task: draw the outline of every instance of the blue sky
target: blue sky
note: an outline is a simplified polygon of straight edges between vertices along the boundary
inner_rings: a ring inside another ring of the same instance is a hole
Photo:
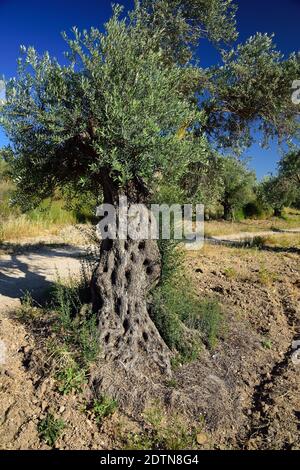
[[[0,79],[3,74],[7,78],[14,76],[16,72],[16,60],[19,54],[19,48],[21,44],[34,46],[41,53],[47,50],[59,59],[63,61],[64,42],[60,35],[60,31],[69,31],[71,27],[76,25],[81,29],[92,26],[99,27],[109,18],[111,10],[111,0],[47,0],[43,2],[36,0],[0,0]],[[280,50],[286,54],[299,49],[300,0],[236,0],[239,6],[238,19],[238,26],[241,41],[258,31],[276,34],[276,42]],[[251,165],[256,170],[259,177],[276,170],[276,163],[280,157],[275,143],[271,145],[270,150],[263,150],[258,143],[246,152],[252,158]],[[218,54],[204,42],[199,49],[200,61],[204,67],[218,62]],[[7,141],[3,132],[0,128],[0,147],[4,145]],[[127,8],[133,5],[133,0],[118,0]]]

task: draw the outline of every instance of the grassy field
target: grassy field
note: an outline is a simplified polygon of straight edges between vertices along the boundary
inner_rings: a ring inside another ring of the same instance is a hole
[[[63,227],[77,223],[77,220],[74,214],[64,209],[61,201],[54,201],[54,202],[46,204],[42,207],[26,214],[21,214],[18,210],[14,211],[12,210],[4,216],[1,213],[0,228],[0,242],[13,240],[18,241],[27,238],[31,238],[51,234],[56,235]]]
[[[300,210],[286,209],[281,218],[273,217],[263,220],[259,220],[249,219],[238,222],[212,221],[205,222],[205,235],[208,236],[229,235],[244,232],[256,232],[272,230],[291,230],[294,228],[300,228]]]
[[[280,234],[272,236],[264,237],[263,238],[263,244],[266,246],[270,246],[286,248],[296,248],[300,249],[300,232],[299,234],[295,234],[291,233],[292,234]]]
[[[20,241],[24,239],[52,235],[56,235],[65,227],[88,221],[92,211],[89,207],[85,214],[83,210],[68,210],[64,201],[58,197],[51,200],[46,200],[37,208],[26,213],[22,213],[19,208],[11,204],[14,187],[12,183],[7,180],[0,178],[0,243],[10,241]]]

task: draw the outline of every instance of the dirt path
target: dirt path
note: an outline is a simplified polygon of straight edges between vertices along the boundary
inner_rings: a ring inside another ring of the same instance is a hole
[[[58,277],[65,278],[69,276],[79,274],[81,265],[80,258],[84,253],[84,249],[73,246],[62,246],[41,246],[28,248],[25,252],[9,254],[4,254],[0,256],[0,312],[4,312],[16,308],[20,303],[20,298],[28,291],[36,298],[46,291]]]
[[[248,240],[252,240],[257,237],[265,237],[281,235],[286,234],[300,234],[300,228],[296,228],[292,229],[287,229],[278,231],[268,230],[270,231],[250,232],[241,232],[233,234],[225,235],[212,236],[207,238],[208,241],[213,241],[222,243],[223,242],[233,243],[241,241],[240,242]]]

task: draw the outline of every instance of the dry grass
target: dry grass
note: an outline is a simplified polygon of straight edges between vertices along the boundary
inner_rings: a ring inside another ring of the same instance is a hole
[[[64,201],[58,195],[53,199],[44,200],[38,207],[22,215],[20,208],[12,204],[11,202],[15,188],[12,182],[5,179],[1,179],[1,167],[0,169],[0,243],[7,242],[20,242],[21,240],[39,237],[52,236],[58,235],[63,228],[78,223],[80,219],[79,215],[76,211],[68,210]]]
[[[43,235],[54,235],[58,234],[62,227],[62,225],[53,225],[48,222],[41,220],[37,220],[33,221],[27,215],[21,215],[17,217],[9,217],[4,221],[0,225],[0,242],[13,240],[15,241],[19,241],[25,238],[31,238]]]
[[[4,218],[8,216],[11,212],[11,208],[9,202],[11,193],[13,189],[13,186],[11,182],[4,180],[1,181],[1,173],[0,175],[0,222]]]
[[[286,248],[299,248],[300,250],[300,234],[287,233],[285,234],[280,234],[272,236],[264,237],[264,245],[266,246],[270,246]]]
[[[208,236],[229,235],[242,232],[256,232],[272,230],[276,231],[277,230],[300,228],[300,211],[291,209],[287,209],[284,213],[282,218],[273,217],[266,220],[254,220],[250,219],[239,222],[211,221],[205,223],[205,235]]]
[[[10,204],[11,192],[13,188],[10,182],[2,181],[0,184],[0,242],[18,242],[22,240],[27,239],[52,235],[57,235],[63,227],[75,224],[77,221],[74,213],[65,209],[64,204],[62,200],[45,200],[39,207],[24,214],[22,214],[19,208]]]

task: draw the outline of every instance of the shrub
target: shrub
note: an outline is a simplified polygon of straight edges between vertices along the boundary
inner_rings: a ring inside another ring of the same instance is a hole
[[[186,326],[190,317],[196,315],[199,305],[199,301],[192,290],[185,278],[182,276],[176,279],[169,279],[167,282],[163,282],[153,293],[151,310],[151,316],[159,331],[169,348],[175,350],[180,353],[181,359],[185,362],[196,358],[200,349],[201,343],[201,337],[192,331],[188,332]]]
[[[199,309],[195,315],[190,315],[188,321],[189,327],[194,328],[201,331],[203,335],[206,344],[210,349],[214,349],[216,346],[218,338],[222,333],[224,329],[224,321],[222,312],[221,307],[217,300],[213,299],[203,299],[199,304]]]
[[[56,441],[65,427],[65,424],[63,420],[56,419],[52,414],[48,414],[38,425],[38,430],[40,438],[47,444],[52,447],[54,446]]]
[[[196,294],[189,279],[182,272],[183,253],[177,248],[175,243],[165,242],[160,244],[162,255],[162,278],[159,286],[153,291],[150,312],[151,316],[161,335],[169,348],[178,352],[180,356],[172,360],[174,365],[186,361],[195,359],[198,355],[201,348],[202,338],[209,347],[213,348],[221,331],[221,326],[223,319],[220,307],[216,300],[201,300]]]
[[[86,371],[80,368],[75,362],[74,364],[59,371],[56,375],[58,385],[58,389],[61,394],[66,395],[72,392],[72,391],[77,392],[81,392],[83,386],[86,382]]]
[[[99,336],[97,320],[96,316],[92,312],[90,304],[85,304],[89,299],[89,294],[85,280],[83,277],[81,281],[75,281],[70,278],[68,284],[64,284],[59,279],[54,288],[52,298],[52,307],[55,311],[56,315],[52,323],[52,327],[56,332],[56,337],[55,344],[49,344],[49,350],[56,361],[55,365],[56,373],[55,375],[60,393],[67,394],[71,392],[81,392],[83,386],[87,381],[87,377],[90,363],[95,361],[99,353]]]
[[[254,238],[248,237],[250,238],[246,238],[242,243],[242,247],[243,246],[247,248],[253,248],[262,249],[266,245],[267,239],[266,237],[260,236],[255,236]]]
[[[95,360],[99,352],[98,329],[97,320],[89,305],[84,303],[88,300],[89,293],[85,282],[77,282],[70,279],[69,284],[65,285],[59,280],[55,286],[53,296],[54,303],[53,305],[58,314],[58,321],[57,328],[63,330],[65,341],[69,346],[75,350],[78,362],[83,366]]]
[[[259,201],[252,201],[248,203],[243,207],[243,213],[245,218],[263,219],[264,218],[270,215],[271,215],[271,211],[268,212]]]
[[[232,220],[239,222],[243,221],[245,218],[245,217],[244,213],[243,208],[239,208],[233,211]]]
[[[90,406],[88,406],[86,411],[94,416],[97,422],[99,423],[105,418],[111,415],[116,411],[117,407],[117,402],[113,399],[105,395],[104,395],[99,398],[94,400]]]

